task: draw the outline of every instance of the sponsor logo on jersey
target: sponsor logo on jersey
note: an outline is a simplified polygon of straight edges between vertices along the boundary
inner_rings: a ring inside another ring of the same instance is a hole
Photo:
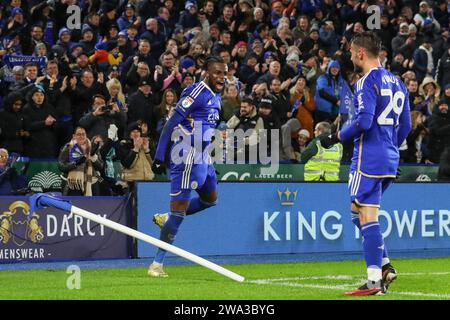
[[[194,101],[194,99],[192,97],[188,96],[182,101],[182,106],[187,109],[188,108],[191,106]]]

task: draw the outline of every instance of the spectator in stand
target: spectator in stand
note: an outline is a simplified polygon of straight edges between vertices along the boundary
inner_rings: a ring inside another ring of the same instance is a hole
[[[212,49],[212,54],[214,55],[218,55],[222,51],[226,51],[230,53],[230,55],[233,49],[233,48],[231,32],[227,30],[223,31],[222,30],[220,37],[220,41],[217,41],[214,45]]]
[[[440,88],[438,84],[436,83],[432,77],[425,77],[419,88],[419,92],[425,99],[424,103],[426,104],[426,108],[423,111],[427,117],[431,116],[432,113],[434,113],[434,109],[440,98]]]
[[[128,127],[127,139],[120,142],[119,151],[119,157],[123,167],[122,176],[123,181],[128,183],[140,180],[154,180],[154,174],[151,168],[153,161],[150,155],[151,149],[150,151],[149,139],[141,137],[141,129],[137,122],[132,122]]]
[[[124,110],[120,110],[118,104],[109,100],[103,96],[98,94],[93,96],[91,111],[85,114],[79,121],[79,125],[85,129],[89,139],[97,135],[101,136],[103,140],[106,140],[108,136],[108,131],[112,125],[119,129],[126,127],[127,115]]]
[[[393,74],[401,76],[402,75],[409,69],[413,68],[414,61],[412,60],[405,59],[405,58],[403,54],[404,53],[398,52],[395,56],[391,65],[391,70],[390,70]]]
[[[157,115],[154,109],[154,98],[152,95],[152,89],[150,80],[147,78],[142,78],[139,83],[138,89],[136,92],[129,96],[128,115],[128,124],[135,122],[142,119],[149,123],[153,129],[156,125],[157,119]]]
[[[300,15],[297,20],[297,25],[293,30],[293,34],[296,44],[300,44],[304,42],[304,41],[309,35],[310,28],[310,24],[308,16],[304,15]]]
[[[425,162],[427,155],[425,150],[427,139],[428,133],[428,129],[424,126],[423,117],[422,113],[415,111],[411,111],[411,117],[412,129],[408,136],[406,140],[407,144],[407,149],[400,152],[402,160],[407,163],[416,163],[420,164]]]
[[[322,73],[318,65],[318,62],[316,57],[312,55],[307,53],[302,56],[303,61],[301,65],[301,72],[303,76],[305,76],[306,79],[310,85],[310,87],[312,94],[315,94],[316,90],[316,83],[318,79]]]
[[[164,51],[166,39],[165,35],[159,28],[158,22],[156,18],[151,18],[146,21],[146,31],[141,35],[141,39],[147,39],[150,43],[152,50],[152,56],[156,61]]]
[[[429,158],[429,162],[434,163],[439,163],[441,155],[445,148],[450,147],[450,123],[449,106],[445,100],[441,100],[436,106],[430,119],[429,124],[430,138],[429,136],[428,148],[430,153]]]
[[[173,53],[167,50],[161,57],[161,63],[162,67],[158,66],[155,72],[155,77],[157,82],[162,82],[162,90],[169,88],[173,89],[177,92],[180,92],[182,79],[182,75],[179,68],[179,63]]]
[[[316,107],[315,103],[314,98],[307,84],[305,77],[301,75],[298,79],[296,83],[290,90],[290,104],[298,111],[296,116],[300,124],[301,128],[308,131],[311,138],[313,136],[314,126],[314,114]]]
[[[9,159],[9,154],[7,149],[0,148],[0,195],[2,196],[13,195],[18,193],[18,191],[27,187],[26,176],[20,175],[14,167],[14,164],[17,158]]]
[[[146,39],[140,39],[137,52],[134,56],[130,56],[123,64],[122,74],[126,76],[129,70],[134,63],[136,66],[138,62],[146,62],[151,72],[153,71],[156,65],[156,61],[153,57],[151,53],[151,47],[150,42]],[[130,33],[128,30],[128,35],[130,38]]]
[[[324,45],[324,48],[327,54],[327,55],[331,56],[333,54],[339,49],[338,38],[335,31],[335,27],[332,20],[327,20],[320,28],[319,32],[320,36],[320,39]]]
[[[97,81],[95,81],[94,75],[91,70],[84,70],[81,74],[80,81],[77,80],[77,77],[73,76],[70,80],[71,91],[73,106],[73,113],[74,123],[78,123],[82,116],[91,109],[92,103],[92,97],[96,95],[102,95],[105,99],[109,99],[108,91],[104,83],[104,78],[103,73],[99,73]]]
[[[112,78],[106,82],[106,85],[110,98],[111,101],[117,103],[118,106],[120,110],[124,110],[126,113],[128,110],[127,108],[125,96],[122,90],[122,86],[119,80],[115,78]]]
[[[116,21],[118,26],[120,30],[124,30],[128,28],[130,25],[134,25],[135,27],[139,28],[141,24],[141,18],[140,16],[136,16],[136,12],[135,7],[132,3],[128,3],[125,7],[123,14]]]
[[[412,43],[412,38],[411,40],[407,40],[409,39],[409,26],[407,22],[404,22],[400,24],[399,28],[398,35],[392,39],[391,43],[392,51],[393,56],[394,56],[399,53],[402,53],[405,57],[405,46]],[[413,57],[408,57],[411,58]]]
[[[30,135],[29,131],[24,130],[23,112],[24,100],[20,94],[16,92],[12,92],[5,98],[5,107],[0,113],[0,146],[12,152],[24,155],[24,142]]]
[[[183,13],[181,13],[178,23],[178,26],[182,27],[184,29],[190,29],[195,27],[200,26],[200,23],[197,16],[198,10],[196,2],[192,1],[186,1],[185,5],[185,9]]]
[[[438,84],[442,87],[444,87],[448,84],[450,84],[450,49],[449,47],[438,61],[437,67],[436,70],[436,80]]]
[[[423,96],[419,94],[418,87],[418,83],[416,79],[412,79],[407,82],[407,87],[409,94],[409,100],[410,110],[413,111],[418,111],[425,115],[427,114],[427,107],[425,103],[424,102],[424,98]]]
[[[236,113],[227,123],[227,128],[236,130],[241,129],[244,133],[248,130],[251,130],[250,135],[246,137],[244,142],[237,142],[235,145],[235,160],[248,162],[250,160],[257,160],[255,157],[257,155],[253,154],[251,159],[250,158],[250,150],[256,150],[259,140],[259,130],[264,128],[264,121],[258,114],[253,99],[246,97],[241,100],[240,109]]]
[[[414,22],[421,32],[425,33],[429,33],[430,36],[440,31],[441,27],[438,21],[434,18],[433,14],[433,10],[426,1],[421,1],[419,5],[419,12],[414,15]]]
[[[165,113],[163,110],[161,117],[158,121],[156,128],[156,140],[159,139],[160,136],[163,130],[164,126],[169,119],[173,113],[175,109],[175,106],[170,106],[170,107]]]
[[[326,74],[320,76],[317,83],[315,98],[316,106],[316,110],[314,115],[316,123],[324,121],[333,122],[336,118],[338,116],[340,103],[340,94],[344,84],[344,80],[341,75],[339,62],[334,60],[329,63]]]
[[[281,128],[280,122],[277,114],[273,112],[272,104],[272,100],[267,98],[263,97],[259,103],[259,107],[258,114],[263,121],[267,136],[267,155],[272,155],[272,150],[278,152],[280,145],[280,138],[279,131]],[[275,137],[279,137],[274,141],[272,141],[272,134]]]
[[[296,144],[293,146],[295,155],[295,160],[300,163],[302,155],[306,148],[310,140],[311,135],[310,137],[309,131],[308,131],[304,129],[300,129],[298,133],[296,141]]]
[[[434,66],[433,58],[432,53],[432,40],[427,37],[419,47],[419,48],[414,51],[413,58],[414,62],[413,69],[419,82],[422,82],[425,76],[433,76]]]
[[[241,101],[238,88],[236,83],[232,82],[233,83],[228,83],[225,87],[224,93],[222,97],[221,117],[224,121],[228,121],[236,112],[237,109],[240,108],[240,103]]]
[[[221,31],[234,31],[235,26],[234,17],[234,12],[232,4],[228,3],[224,5],[222,10],[222,14],[216,22],[218,26]]]
[[[63,195],[72,196],[97,196],[101,195],[100,190],[100,185],[101,179],[100,172],[103,168],[103,162],[100,157],[98,149],[94,150],[90,141],[87,137],[85,129],[81,127],[77,127],[70,142],[61,150],[58,160],[58,167],[63,174],[65,182],[63,189]]]
[[[131,67],[128,72],[126,76],[125,85],[126,83],[126,92],[130,95],[135,92],[137,91],[139,82],[142,78],[146,78],[150,79],[150,69],[147,63],[143,61],[138,63],[138,59],[139,58],[135,57],[133,65]],[[155,86],[154,80],[152,83]]]
[[[42,85],[37,84],[30,91],[27,96],[27,103],[23,110],[24,124],[24,129],[30,133],[30,137],[25,145],[24,150],[25,155],[34,158],[52,158],[56,157],[57,151],[57,139],[55,129],[55,125],[57,116],[54,107],[47,102],[45,91]]]
[[[89,55],[93,54],[95,50],[96,39],[92,28],[87,24],[83,24],[82,31],[82,38],[79,42],[79,43],[82,47],[84,52],[85,52]]]
[[[170,113],[175,107],[178,100],[176,92],[172,89],[169,88],[164,91],[160,105],[157,108],[156,115],[157,120],[156,131],[158,138],[158,140],[163,128],[163,127],[167,121]]]

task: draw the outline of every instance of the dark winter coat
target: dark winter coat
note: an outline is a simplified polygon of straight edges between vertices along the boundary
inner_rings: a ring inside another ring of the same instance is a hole
[[[18,100],[17,95],[11,94],[5,99],[5,108],[0,113],[0,147],[7,149],[9,153],[15,152],[23,155],[24,149],[24,144],[23,139],[20,135],[20,131],[24,129],[23,110],[16,112],[13,111],[13,103]]]
[[[440,112],[438,106],[436,106],[430,119],[429,125],[430,133],[430,137],[428,147],[430,154],[429,158],[431,162],[435,163],[439,163],[440,159],[442,153],[445,148],[450,146],[450,113],[444,114]]]
[[[29,131],[30,135],[29,139],[25,145],[25,155],[34,158],[55,158],[57,155],[57,139],[55,131],[55,123],[49,126],[48,127],[45,123],[46,118],[50,115],[56,119],[57,119],[56,111],[53,106],[44,101],[44,104],[40,106],[35,105],[31,100],[25,107],[23,113],[25,130]]]

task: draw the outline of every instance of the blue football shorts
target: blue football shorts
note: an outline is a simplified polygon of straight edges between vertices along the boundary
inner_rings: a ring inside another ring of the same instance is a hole
[[[194,190],[200,194],[207,194],[216,191],[217,185],[217,180],[215,168],[209,161],[202,161],[202,156],[201,152],[197,152],[192,148],[185,151],[187,155],[184,162],[176,164],[172,160],[170,166],[171,190],[171,201],[190,200],[191,196],[191,191]]]
[[[350,171],[348,185],[350,193],[351,201],[361,206],[368,206],[380,208],[381,196],[385,191],[393,182],[394,178],[373,178],[367,177],[356,171]]]

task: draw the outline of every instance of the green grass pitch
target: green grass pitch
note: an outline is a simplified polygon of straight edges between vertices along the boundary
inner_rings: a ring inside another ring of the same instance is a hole
[[[426,259],[395,259],[394,264],[400,274],[397,281],[392,284],[389,294],[382,296],[360,297],[344,297],[343,292],[356,288],[365,277],[365,266],[363,261],[315,262],[294,263],[229,265],[224,267],[244,276],[246,280],[242,283],[235,282],[200,266],[167,266],[166,270],[169,274],[169,278],[148,278],[146,268],[106,269],[81,269],[81,289],[67,290],[66,282],[70,275],[64,270],[0,271],[0,281],[2,288],[0,292],[0,299],[98,299],[199,300],[280,300],[325,299],[329,300],[344,299],[373,299],[377,300],[392,299],[450,299],[450,258],[428,258]]]

